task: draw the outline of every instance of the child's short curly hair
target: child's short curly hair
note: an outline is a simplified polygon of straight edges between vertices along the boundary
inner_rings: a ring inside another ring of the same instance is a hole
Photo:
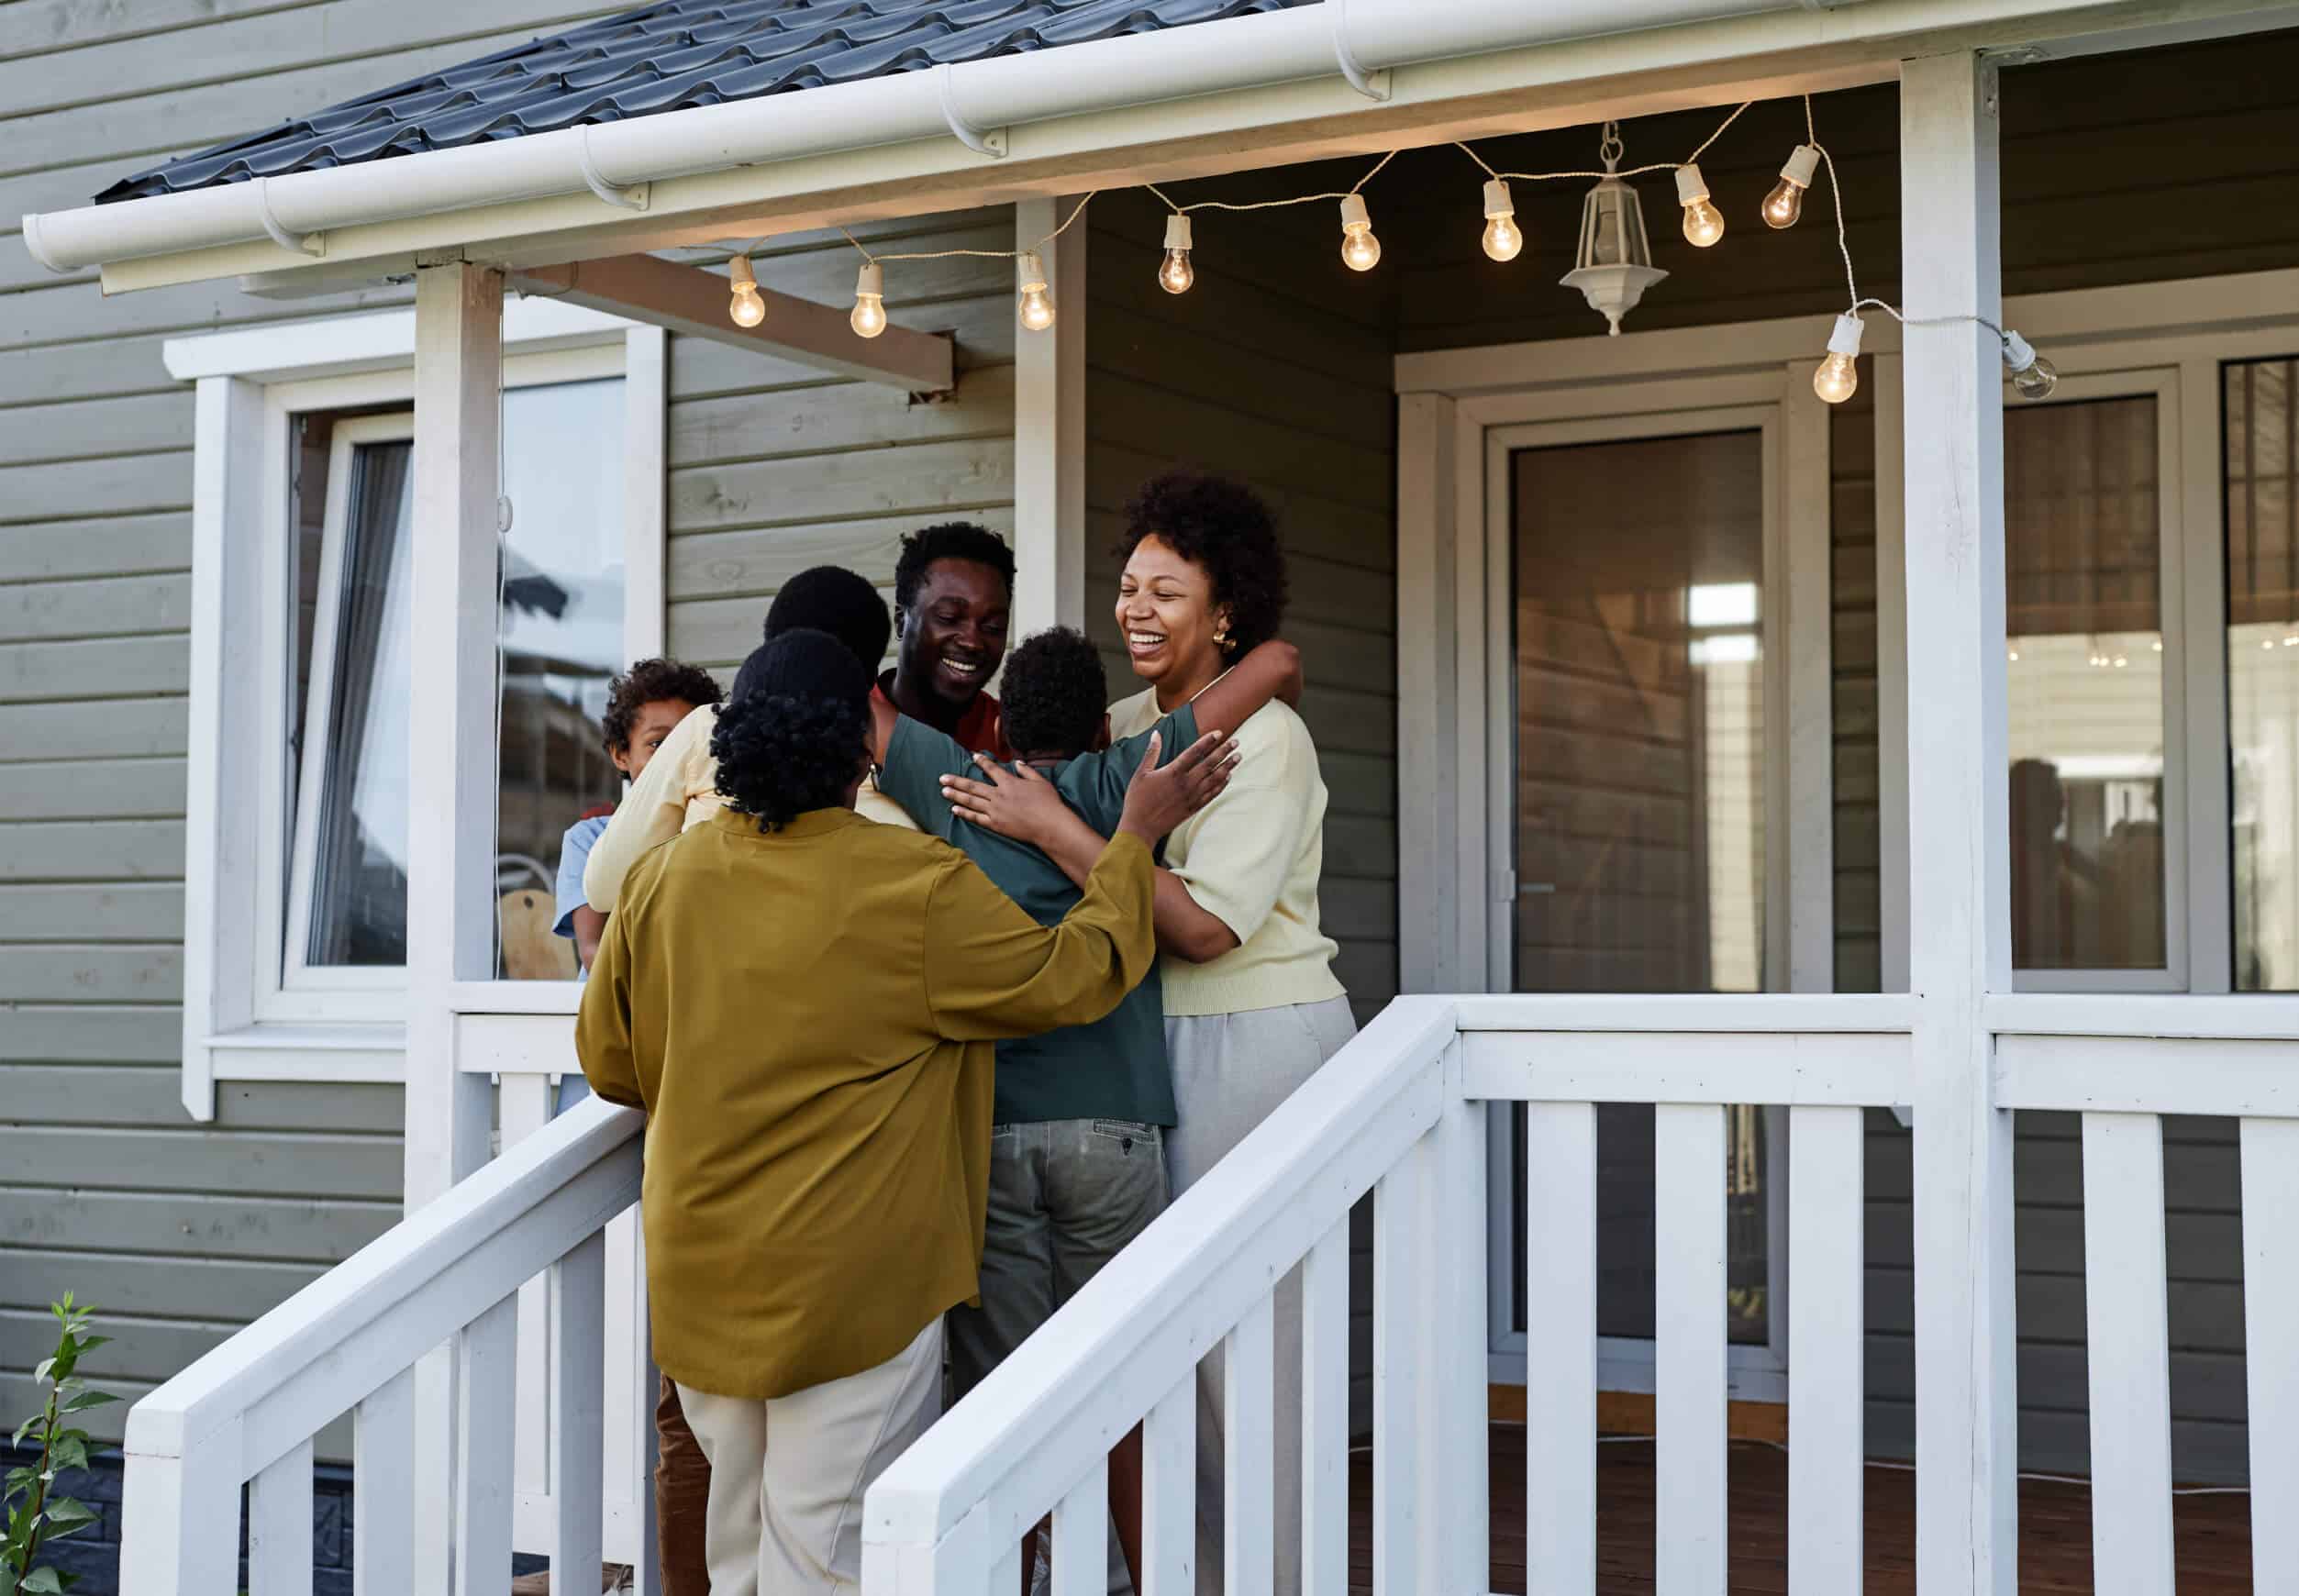
[[[1105,672],[1097,647],[1081,632],[1069,627],[1052,627],[1033,635],[1016,647],[1005,659],[999,694],[1005,738],[1016,754],[1075,758],[1094,746],[1108,703]]]
[[[657,702],[683,702],[693,708],[718,704],[724,693],[708,671],[679,660],[659,657],[639,660],[611,680],[608,701],[602,725],[603,740],[609,754],[628,753],[638,713],[646,704]]]
[[[1229,610],[1226,652],[1233,659],[1277,635],[1288,600],[1287,568],[1269,506],[1245,484],[1214,474],[1177,469],[1144,482],[1125,507],[1125,526],[1114,551],[1122,567],[1145,538],[1153,536],[1208,574],[1214,606]]]

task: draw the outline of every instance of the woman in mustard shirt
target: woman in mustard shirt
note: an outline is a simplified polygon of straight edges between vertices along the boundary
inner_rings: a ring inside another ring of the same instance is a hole
[[[1317,894],[1327,796],[1314,745],[1298,715],[1274,701],[1237,727],[1239,764],[1227,790],[1169,837],[1156,884],[1156,920],[1178,1123],[1166,1145],[1174,1196],[1196,1181],[1355,1034],[1351,1007],[1329,964],[1338,948],[1321,930]],[[1284,559],[1267,504],[1242,483],[1179,471],[1149,481],[1127,505],[1116,619],[1142,692],[1111,706],[1111,736],[1124,738],[1195,697],[1255,645],[1276,635],[1287,600]],[[1101,842],[1039,781],[984,769],[990,781],[949,781],[953,798],[978,823],[1038,845],[1077,880],[1091,869]],[[1276,1298],[1276,1593],[1299,1591],[1301,1301],[1297,1271],[1280,1285]],[[1198,1587],[1217,1594],[1223,1579],[1221,1369],[1218,1351],[1203,1365],[1199,1384]]]

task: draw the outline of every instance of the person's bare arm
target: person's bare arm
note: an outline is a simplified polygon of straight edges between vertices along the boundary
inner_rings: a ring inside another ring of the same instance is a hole
[[[985,759],[976,760],[986,781],[944,776],[941,788],[956,811],[984,828],[1036,846],[1083,890],[1105,841],[1064,803],[1052,784],[1025,765],[1017,774]],[[1154,883],[1153,917],[1160,949],[1194,963],[1206,963],[1238,946],[1235,934],[1218,918],[1197,905],[1180,879],[1160,867]],[[1233,743],[1219,751],[1225,786],[1235,757]]]
[[[869,756],[873,764],[882,766],[886,762],[900,712],[882,694],[874,693],[869,698],[872,719]]]
[[[581,968],[586,972],[594,967],[607,917],[586,903],[577,906],[572,913],[573,937]]]
[[[1272,639],[1257,646],[1191,702],[1198,725],[1205,729],[1237,728],[1273,699],[1294,705],[1298,702],[1304,682],[1299,649],[1283,639]]]

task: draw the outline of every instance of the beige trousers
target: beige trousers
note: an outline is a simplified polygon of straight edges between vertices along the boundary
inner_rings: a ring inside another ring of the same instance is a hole
[[[938,1417],[942,1379],[942,1320],[938,1314],[903,1352],[873,1369],[767,1401],[723,1397],[678,1385],[681,1407],[711,1468],[706,1536],[711,1596],[807,1596],[860,1587],[862,1499],[870,1483]]]

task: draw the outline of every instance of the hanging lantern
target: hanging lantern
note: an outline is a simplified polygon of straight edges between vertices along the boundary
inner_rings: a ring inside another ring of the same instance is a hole
[[[1622,317],[1638,305],[1644,292],[1669,273],[1653,266],[1639,203],[1634,188],[1616,174],[1625,151],[1616,123],[1606,122],[1600,152],[1607,173],[1585,197],[1575,269],[1561,279],[1562,285],[1581,290],[1591,307],[1607,317],[1611,335],[1618,336]]]

